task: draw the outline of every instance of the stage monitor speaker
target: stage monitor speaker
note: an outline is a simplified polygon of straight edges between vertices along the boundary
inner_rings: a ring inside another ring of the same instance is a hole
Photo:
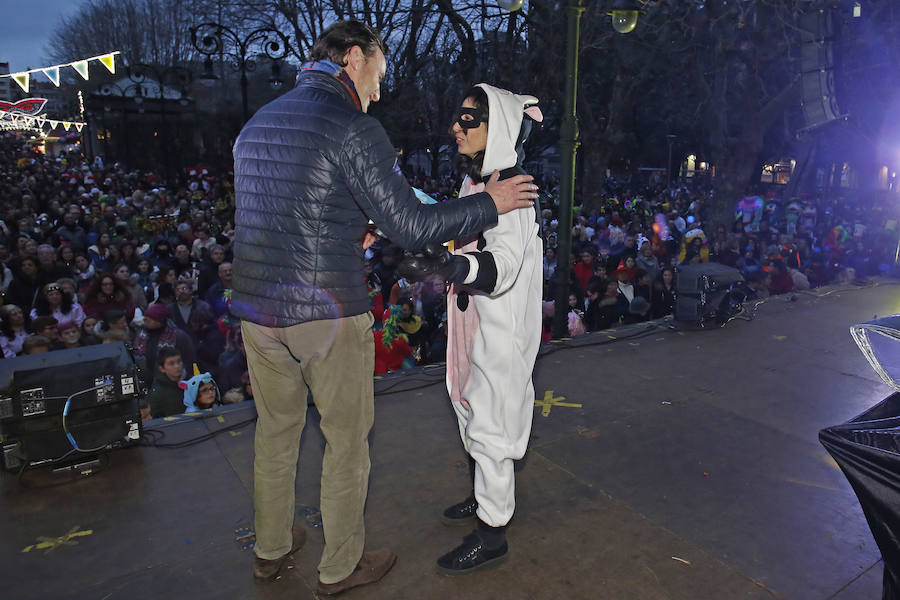
[[[718,263],[705,263],[681,265],[676,268],[676,276],[675,285],[677,294],[691,294],[695,295],[729,288],[734,283],[744,281],[743,275],[737,269]]]
[[[137,368],[129,351],[122,343],[96,345],[0,360],[0,436],[3,452],[3,466],[8,470],[54,462],[64,455],[98,453],[136,443],[141,436],[142,428],[139,403],[143,393]]]
[[[716,263],[702,263],[679,266],[675,270],[675,291],[676,299],[673,318],[680,321],[692,321],[702,325],[710,319],[720,318],[727,313],[730,306],[731,291],[734,285],[743,282],[744,278],[737,269]]]

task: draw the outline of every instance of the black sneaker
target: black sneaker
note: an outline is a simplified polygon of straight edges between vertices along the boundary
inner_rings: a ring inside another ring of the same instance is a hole
[[[444,510],[441,516],[442,523],[449,526],[466,525],[474,523],[478,506],[477,502],[474,495],[470,495],[467,499],[459,503],[453,505]]]
[[[482,570],[494,568],[504,563],[508,558],[508,545],[505,540],[502,545],[495,549],[490,549],[485,546],[477,531],[466,536],[462,544],[450,552],[437,559],[436,570],[439,574],[450,576],[463,575]]]

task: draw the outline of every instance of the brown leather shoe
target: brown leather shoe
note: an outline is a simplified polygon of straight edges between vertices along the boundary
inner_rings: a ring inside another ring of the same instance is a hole
[[[253,566],[253,575],[256,580],[263,581],[274,581],[279,575],[288,558],[301,549],[306,540],[307,534],[304,526],[296,524],[292,527],[292,546],[290,551],[281,557],[276,559],[263,559],[256,556]]]
[[[379,581],[395,564],[397,557],[390,549],[380,549],[373,551],[365,552],[354,571],[344,579],[336,583],[328,584],[319,581],[317,591],[320,596],[333,596],[353,588]]]

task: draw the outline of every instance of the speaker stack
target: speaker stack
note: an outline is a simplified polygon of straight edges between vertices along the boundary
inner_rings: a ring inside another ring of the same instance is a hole
[[[840,113],[835,92],[834,55],[834,27],[831,9],[820,8],[804,14],[799,17],[800,39],[800,66],[802,105],[806,130],[816,128],[840,118]]]

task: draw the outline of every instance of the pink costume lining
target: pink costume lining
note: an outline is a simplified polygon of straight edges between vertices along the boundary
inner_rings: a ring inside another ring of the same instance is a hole
[[[458,402],[468,410],[470,405],[463,395],[471,373],[470,354],[479,325],[479,317],[475,303],[470,300],[465,312],[458,310],[457,297],[460,292],[470,293],[466,285],[451,284],[449,293],[447,313],[448,323],[448,346],[446,356],[447,387],[452,402]],[[454,241],[453,255],[477,251],[478,235]],[[460,191],[460,198],[483,191],[484,183],[474,184],[467,176],[462,185]]]

